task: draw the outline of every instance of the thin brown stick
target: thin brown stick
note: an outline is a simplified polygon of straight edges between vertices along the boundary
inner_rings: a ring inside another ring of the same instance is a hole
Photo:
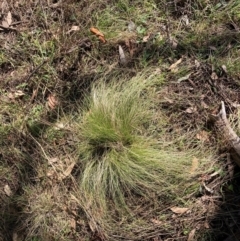
[[[215,115],[216,121],[216,123],[215,123],[221,134],[227,141],[235,151],[237,155],[234,156],[234,161],[238,164],[236,165],[240,166],[240,138],[232,128],[227,118],[225,106],[224,102],[222,100],[221,105],[221,109],[218,115],[216,117]]]

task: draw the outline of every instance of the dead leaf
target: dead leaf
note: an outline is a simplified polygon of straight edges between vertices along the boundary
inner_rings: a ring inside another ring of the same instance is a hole
[[[187,15],[183,15],[181,18],[181,19],[185,24],[187,27],[189,24],[189,19]]]
[[[195,107],[190,107],[186,109],[185,112],[191,114],[196,112],[197,110],[197,108]]]
[[[76,230],[76,221],[73,217],[71,220],[70,218],[70,227],[74,230]]]
[[[151,222],[156,225],[162,225],[162,221],[155,219],[150,219]]]
[[[59,130],[63,129],[68,125],[61,122],[58,123],[56,123],[54,127],[55,130]]]
[[[2,26],[5,28],[9,28],[12,23],[12,15],[10,11],[7,13],[7,15],[2,22]]]
[[[169,209],[171,210],[171,211],[177,214],[182,214],[188,211],[190,209],[187,208],[173,207]]]
[[[196,230],[197,229],[192,229],[194,230],[191,230],[188,236],[188,237],[187,241],[194,241],[195,239],[194,238]]]
[[[217,74],[214,72],[212,72],[211,77],[212,80],[217,80],[218,78]]]
[[[204,227],[207,229],[211,228],[210,227],[209,223],[207,221],[204,223]]]
[[[102,36],[97,37],[99,38],[99,39],[102,43],[106,43],[106,39]]]
[[[142,42],[146,43],[146,41],[147,43],[150,37],[150,34],[149,34],[145,36],[144,35]]]
[[[18,90],[13,93],[9,93],[8,96],[9,99],[14,99],[24,96],[25,94],[23,91],[19,90]]]
[[[169,41],[170,46],[171,45],[173,49],[176,49],[178,45],[178,41],[176,40],[177,39],[170,36]]]
[[[47,105],[51,108],[49,109],[52,109],[53,110],[59,103],[56,96],[54,95],[56,94],[50,94],[47,99],[48,99]]]
[[[10,27],[11,23],[12,25],[12,15],[10,11],[9,11],[6,18],[5,19]]]
[[[75,162],[72,162],[63,173],[64,176],[67,177],[70,175],[72,171],[74,166],[75,166]]]
[[[72,26],[71,31],[76,31],[80,30],[79,26]]]
[[[200,66],[200,62],[197,60],[194,61],[195,63],[196,68],[199,68]]]
[[[9,25],[7,21],[3,20],[2,22],[2,26],[5,28],[9,28]]]
[[[9,10],[9,6],[6,0],[3,0],[0,7],[2,15],[4,13],[5,13]]]
[[[202,142],[209,141],[209,135],[207,131],[202,130],[202,132],[201,130],[198,134],[197,132],[196,138],[199,140],[204,141]]]
[[[56,157],[48,159],[48,163],[51,165],[59,161],[60,160]]]
[[[197,169],[198,169],[199,163],[198,159],[195,157],[194,157],[192,161],[192,165],[190,170],[190,174],[194,174]]]
[[[208,109],[210,107],[202,100],[201,102],[201,106],[205,109]]]
[[[132,32],[136,29],[136,26],[134,22],[132,21],[130,21],[128,25],[128,29],[131,33]]]
[[[171,72],[175,72],[176,71],[176,67],[182,62],[182,58],[181,58],[178,60],[173,64],[169,67],[169,69]]]
[[[183,81],[188,80],[191,75],[191,73],[187,75],[182,77],[177,80],[177,83],[179,83]]]
[[[52,170],[48,170],[47,173],[47,177],[51,178],[52,179],[56,179],[57,174],[55,170],[51,169]]]
[[[4,192],[5,192],[8,197],[9,195],[9,197],[13,194],[11,189],[9,185],[7,183],[4,187]]]
[[[123,49],[120,44],[119,46],[119,54],[120,62],[122,65],[126,65],[127,64],[127,60]]]
[[[90,31],[97,36],[102,43],[106,43],[107,42],[105,38],[103,33],[98,30],[97,28],[93,27],[92,28],[91,26]]]
[[[223,70],[227,75],[227,69],[226,65],[223,65],[221,66]]]
[[[66,32],[69,33],[70,33],[74,31],[79,31],[80,30],[79,26],[72,26],[70,30]]]
[[[90,31],[97,36],[101,36],[104,37],[104,34],[101,32],[96,28],[94,27],[92,27],[91,26]]]

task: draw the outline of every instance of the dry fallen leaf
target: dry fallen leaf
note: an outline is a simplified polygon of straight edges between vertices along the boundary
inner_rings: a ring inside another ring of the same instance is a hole
[[[171,211],[177,214],[182,214],[189,210],[188,208],[187,208],[174,207],[170,208]]]
[[[119,56],[120,62],[122,65],[126,65],[127,61],[124,51],[121,46],[120,44],[119,47]]]
[[[104,37],[104,34],[101,32],[96,28],[94,27],[92,27],[91,26],[90,31],[97,36],[101,36]]]
[[[64,177],[64,178],[68,177],[71,173],[73,169],[74,165],[75,167],[75,162],[72,162],[63,173]]]
[[[48,159],[48,163],[51,165],[59,161],[60,160],[56,157]]]
[[[217,74],[214,72],[212,72],[211,77],[212,80],[217,80],[218,78]]]
[[[175,38],[171,36],[170,35],[169,42],[169,43],[173,49],[176,49],[178,45],[178,41],[175,39],[177,38]]]
[[[23,91],[19,90],[16,91],[12,93],[9,93],[8,96],[9,99],[15,99],[21,97],[25,95]]]
[[[4,191],[6,194],[6,195],[10,197],[12,195],[12,191],[9,185],[7,183],[4,187]]]
[[[7,21],[5,20],[2,21],[2,26],[5,28],[9,28],[9,25]]]
[[[162,221],[155,219],[151,218],[153,219],[150,219],[151,222],[156,225],[162,225]]]
[[[178,60],[173,64],[169,67],[169,70],[172,72],[176,72],[176,69],[178,65],[182,62],[182,58],[181,58]]]
[[[210,227],[209,223],[207,221],[204,223],[204,227],[207,229],[211,228]]]
[[[150,37],[150,34],[149,34],[145,36],[144,35],[142,42],[146,43],[146,41],[147,43]]]
[[[189,24],[189,19],[187,15],[183,15],[181,18],[181,19],[187,27]]]
[[[188,80],[191,75],[191,73],[187,75],[182,77],[177,80],[177,83],[179,83],[183,81]]]
[[[57,179],[57,174],[55,170],[51,169],[47,171],[47,177],[49,177],[51,179]]]
[[[98,30],[97,28],[93,27],[92,28],[91,26],[90,31],[97,36],[102,43],[106,43],[107,42],[105,38],[103,33]]]
[[[10,11],[9,11],[6,17],[5,18],[2,22],[2,26],[5,28],[9,28],[12,23],[12,15]]]
[[[201,101],[201,105],[204,109],[208,109],[209,107],[202,99]]]
[[[76,221],[73,217],[71,220],[70,218],[70,225],[73,230],[76,230]]]
[[[226,65],[223,65],[221,66],[223,70],[227,75],[227,69]]]
[[[204,131],[199,131],[201,132],[197,133],[196,138],[199,140],[204,141],[202,142],[209,141],[209,136],[208,132],[203,130]]]
[[[67,124],[60,122],[58,124],[57,122],[54,126],[55,131],[56,130],[60,130],[65,128],[67,125]]]
[[[197,108],[195,107],[190,107],[186,109],[185,112],[191,114],[196,112],[197,110]]]
[[[135,30],[136,28],[136,26],[134,22],[132,21],[130,21],[128,25],[128,30],[131,32]]]
[[[79,31],[80,30],[79,26],[72,26],[70,30],[66,32],[69,33],[70,33],[74,31]]]
[[[199,165],[199,162],[197,158],[195,156],[192,161],[192,165],[190,170],[190,174],[194,174],[197,169]]]
[[[9,26],[12,24],[12,15],[10,11],[9,11],[5,20],[6,20]]]
[[[194,230],[191,230],[188,236],[188,237],[187,241],[194,241],[195,239],[194,238],[196,230],[197,229],[192,229]]]
[[[47,99],[48,99],[47,105],[51,108],[49,109],[54,109],[59,103],[56,96],[54,95],[56,94],[50,94]]]
[[[199,68],[200,66],[200,62],[197,60],[194,61],[196,68]]]
[[[47,173],[47,176],[52,179],[56,179],[56,180],[60,181],[68,177],[71,173],[76,163],[71,159],[69,158],[62,158],[54,157],[49,159],[48,158],[49,169]]]

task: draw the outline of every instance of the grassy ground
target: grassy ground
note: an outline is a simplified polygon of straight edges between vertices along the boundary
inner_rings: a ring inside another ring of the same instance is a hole
[[[239,237],[239,170],[234,164],[230,149],[211,123],[209,116],[218,112],[220,101],[224,101],[233,126],[239,133],[239,52],[240,4],[236,1],[136,1],[121,0],[115,1],[44,1],[2,1],[0,7],[0,166],[0,240],[29,240],[33,241],[48,240],[202,240],[223,240],[229,237]],[[89,30],[93,27],[101,30],[100,37]]]

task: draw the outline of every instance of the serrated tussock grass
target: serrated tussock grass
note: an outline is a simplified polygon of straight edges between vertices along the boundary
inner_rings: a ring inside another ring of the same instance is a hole
[[[170,148],[166,149],[161,146],[163,139],[159,141],[148,133],[148,128],[152,123],[155,110],[152,106],[151,99],[146,97],[154,81],[150,78],[146,79],[139,77],[123,83],[113,83],[107,84],[102,82],[93,86],[90,96],[86,97],[83,108],[81,119],[77,125],[79,138],[79,161],[81,168],[80,181],[79,181],[81,192],[86,196],[88,201],[92,200],[92,205],[99,209],[104,213],[108,208],[110,203],[118,210],[129,210],[126,200],[134,195],[139,195],[144,198],[149,198],[153,192],[161,195],[165,195],[170,192],[174,192],[180,180],[184,180],[187,177],[185,169],[188,164],[189,160],[188,154],[177,153]],[[162,128],[164,128],[164,119],[162,123]]]

